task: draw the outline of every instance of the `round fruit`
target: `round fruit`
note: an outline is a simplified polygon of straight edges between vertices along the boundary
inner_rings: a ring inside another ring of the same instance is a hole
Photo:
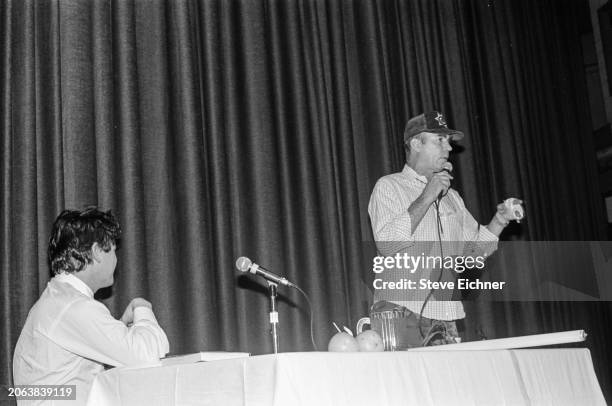
[[[328,351],[333,352],[355,352],[359,351],[359,347],[355,338],[351,335],[345,332],[339,332],[334,335],[331,339],[328,345]]]
[[[374,330],[366,330],[359,334],[356,339],[359,347],[359,351],[366,352],[376,352],[383,351],[384,349],[383,341],[380,335]]]

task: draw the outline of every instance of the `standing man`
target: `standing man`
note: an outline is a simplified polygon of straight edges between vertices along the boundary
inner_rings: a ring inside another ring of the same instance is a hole
[[[120,320],[114,319],[105,305],[93,299],[96,290],[113,285],[117,258],[115,252],[121,231],[118,223],[110,211],[102,212],[93,207],[82,211],[65,210],[55,220],[49,241],[48,256],[54,276],[30,311],[16,346],[13,363],[14,381],[15,385],[76,385],[76,401],[69,404],[84,405],[95,375],[104,370],[104,365],[117,366],[134,365],[157,361],[170,351],[166,335],[158,323],[153,313],[151,303],[141,298],[133,299],[127,307]]]
[[[411,118],[407,123],[404,134],[404,146],[406,153],[406,164],[401,172],[388,175],[378,180],[371,195],[368,210],[378,251],[385,256],[391,256],[401,253],[414,257],[451,258],[461,255],[480,256],[484,258],[492,253],[497,247],[498,236],[511,220],[517,219],[512,211],[500,204],[489,225],[481,226],[468,211],[460,195],[450,187],[452,166],[448,159],[452,148],[450,141],[457,141],[463,138],[464,133],[448,128],[444,115],[436,110]],[[434,332],[440,332],[445,342],[449,342],[458,336],[455,320],[463,319],[465,315],[462,303],[448,296],[440,298],[434,290],[417,285],[410,289],[391,290],[387,289],[375,289],[372,313],[389,312],[396,318],[397,350],[426,344]],[[407,275],[432,281],[440,280],[443,276],[447,281],[453,270],[443,270],[439,262],[433,261],[416,269],[388,269],[381,276],[398,280]],[[522,201],[514,199],[515,204],[520,205]]]

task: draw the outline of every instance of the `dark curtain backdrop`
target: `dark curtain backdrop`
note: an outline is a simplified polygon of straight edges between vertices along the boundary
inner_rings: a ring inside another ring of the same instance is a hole
[[[309,292],[314,305],[316,342],[324,350],[333,332],[331,321],[351,325],[368,311],[370,254],[363,241],[372,241],[366,202],[378,177],[402,168],[401,134],[407,118],[430,108],[445,111],[452,125],[468,133],[455,157],[455,185],[478,220],[488,222],[497,203],[510,194],[527,200],[528,221],[507,230],[502,238],[529,240],[602,240],[605,223],[597,180],[576,15],[589,11],[587,0],[438,1],[428,0],[285,1],[265,0],[215,1],[3,0],[0,4],[1,187],[0,214],[0,384],[11,382],[11,354],[28,311],[50,278],[45,254],[50,225],[60,210],[93,204],[115,211],[125,229],[114,287],[99,295],[117,316],[134,296],[150,299],[175,353],[214,350],[270,352],[266,288],[263,281],[237,273],[233,262],[242,254],[287,277]],[[604,390],[611,377],[606,365],[611,361],[605,344],[610,322],[610,303],[531,303],[471,303],[466,332],[485,329],[489,338],[591,327],[590,345]],[[295,291],[282,289],[280,308],[281,351],[310,351],[307,304]]]

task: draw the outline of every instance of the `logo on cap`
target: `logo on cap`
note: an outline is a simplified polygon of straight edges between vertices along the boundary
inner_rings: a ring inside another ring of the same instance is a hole
[[[436,117],[433,118],[438,122],[439,126],[443,126],[446,127],[447,125],[447,124],[443,115],[439,112],[438,111]]]

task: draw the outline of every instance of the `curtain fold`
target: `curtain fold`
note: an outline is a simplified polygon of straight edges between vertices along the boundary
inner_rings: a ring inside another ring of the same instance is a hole
[[[367,212],[368,199],[376,179],[403,166],[402,132],[407,118],[433,108],[447,113],[450,125],[467,133],[451,160],[455,164],[453,187],[459,189],[475,218],[486,224],[503,197],[515,195],[526,199],[527,221],[506,231],[503,238],[514,240],[603,240],[605,221],[596,182],[595,158],[580,55],[580,35],[575,17],[589,2],[541,0],[536,1],[418,0],[297,1],[251,0],[217,1],[5,0],[0,2],[0,138],[0,213],[0,383],[11,381],[11,354],[28,311],[48,282],[47,239],[52,222],[61,209],[94,204],[116,212],[124,229],[114,287],[97,294],[118,317],[131,298],[141,295],[151,301],[175,353],[215,350],[271,352],[266,282],[237,272],[234,263],[241,255],[285,276],[308,292],[314,305],[315,339],[322,350],[333,332],[332,321],[352,327],[370,306],[372,239]],[[482,333],[490,338],[564,330],[586,323],[602,335],[610,315],[609,303],[472,303],[465,329],[471,339]],[[281,351],[311,350],[306,301],[294,290],[279,289]],[[502,273],[535,266],[528,255],[512,259]],[[607,360],[605,344],[598,336],[590,344],[596,359]],[[598,369],[602,383],[609,373]]]

